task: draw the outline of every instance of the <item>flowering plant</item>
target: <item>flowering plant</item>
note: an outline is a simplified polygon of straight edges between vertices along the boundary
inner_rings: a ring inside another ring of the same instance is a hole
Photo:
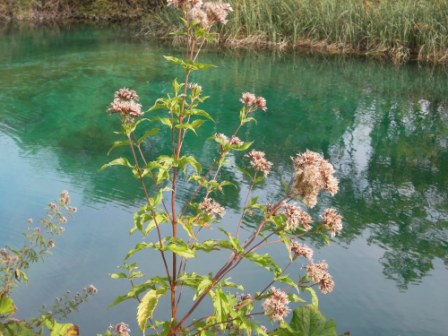
[[[201,86],[191,81],[192,72],[209,69],[213,65],[198,63],[198,57],[206,42],[216,38],[213,28],[216,24],[226,24],[231,5],[220,2],[203,2],[199,0],[168,0],[168,5],[181,10],[184,30],[180,35],[184,38],[186,46],[185,59],[165,55],[166,60],[182,68],[185,74],[183,82],[173,81],[171,95],[156,100],[154,105],[144,115],[136,91],[126,88],[117,91],[109,109],[111,113],[120,115],[123,139],[115,142],[112,149],[121,146],[129,146],[131,158],[120,157],[104,165],[102,169],[116,165],[128,167],[140,182],[146,202],[134,215],[134,225],[129,232],[141,234],[143,240],[126,254],[123,272],[112,274],[113,278],[127,279],[132,287],[129,292],[116,298],[114,305],[133,298],[138,301],[137,316],[138,326],[143,334],[150,332],[160,335],[179,335],[252,334],[267,335],[269,331],[256,320],[256,316],[265,315],[275,322],[281,322],[277,331],[289,332],[282,321],[291,312],[290,303],[305,301],[297,294],[302,290],[312,293],[315,304],[316,298],[313,287],[317,285],[324,294],[333,291],[334,283],[325,261],[313,262],[313,250],[301,242],[307,236],[320,235],[329,241],[328,234],[334,237],[342,228],[342,218],[334,208],[327,209],[321,216],[319,223],[315,223],[305,207],[315,207],[320,192],[326,189],[332,196],[339,190],[332,165],[319,154],[311,151],[299,154],[292,159],[294,170],[291,182],[282,197],[272,204],[264,204],[252,195],[252,190],[268,176],[273,165],[266,157],[264,152],[253,149],[245,155],[249,163],[248,169],[239,168],[251,182],[239,219],[233,223],[226,222],[225,210],[214,197],[232,183],[220,178],[220,172],[234,152],[246,152],[254,143],[238,138],[241,128],[254,121],[256,110],[267,111],[266,99],[249,92],[243,93],[240,101],[242,105],[235,131],[229,136],[219,133],[213,135],[208,139],[217,143],[216,157],[207,169],[192,155],[186,155],[185,138],[197,130],[207,121],[214,122],[213,117],[198,106],[207,99]],[[272,273],[272,280],[258,292],[237,295],[236,291],[244,291],[243,284],[232,283],[227,276],[243,261],[249,261]],[[228,251],[229,256],[222,266],[204,275],[187,271],[188,260],[199,257],[200,252],[208,253],[215,251]],[[142,147],[160,128],[144,128],[145,125],[158,125],[169,130],[171,146],[171,153],[148,160]],[[144,276],[135,263],[126,263],[134,254],[155,250],[162,260],[162,274],[152,275],[143,281]],[[282,267],[268,254],[258,253],[272,244],[285,244],[290,260]],[[293,280],[286,271],[298,257],[308,261],[301,278]],[[171,317],[164,316],[161,321],[155,319],[157,306],[164,297],[169,301]],[[186,202],[179,197],[179,181],[187,182],[194,188]],[[121,323],[109,330],[108,335],[127,335],[131,332],[126,324]],[[203,239],[201,233],[216,226],[222,234],[222,239]],[[211,314],[195,317],[199,306],[212,302]],[[254,230],[243,237],[242,226],[258,217]],[[191,292],[193,303],[185,309],[185,298]]]
[[[45,331],[50,331],[51,335],[62,336],[72,336],[79,335],[79,327],[71,323],[59,323],[58,320],[66,318],[71,312],[75,310],[92,295],[96,294],[97,290],[93,285],[89,285],[81,292],[72,294],[69,290],[63,297],[56,298],[51,311],[42,309],[40,317],[29,320],[20,320],[13,317],[17,309],[10,294],[19,282],[28,283],[28,277],[25,271],[29,268],[31,264],[40,261],[56,247],[55,238],[64,232],[67,221],[67,216],[76,212],[77,208],[71,205],[71,199],[67,191],[63,191],[60,195],[59,200],[48,204],[47,216],[35,224],[32,218],[28,219],[28,231],[24,234],[27,243],[19,249],[8,246],[0,249],[0,336],[14,336],[18,335],[29,336],[44,335]]]

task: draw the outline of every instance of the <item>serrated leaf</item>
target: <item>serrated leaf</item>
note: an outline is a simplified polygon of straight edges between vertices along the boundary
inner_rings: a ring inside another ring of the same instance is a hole
[[[216,250],[219,250],[219,243],[214,240],[207,240],[203,242],[195,245],[195,249],[203,251],[208,252]]]
[[[141,331],[144,333],[146,328],[146,324],[147,320],[151,318],[160,298],[164,295],[167,290],[168,289],[164,287],[160,287],[159,289],[153,290],[148,291],[142,299],[137,309],[137,321]]]
[[[65,324],[59,323],[55,321],[50,321],[48,320],[45,322],[47,327],[50,331],[50,336],[78,336],[80,335],[79,331],[79,327],[76,326],[70,323]]]
[[[236,237],[233,237],[231,233],[227,231],[222,228],[218,228],[218,230],[219,230],[225,234],[228,238],[228,242],[231,246],[232,249],[237,252],[244,252],[244,248],[241,245]],[[219,241],[220,244],[224,241]],[[222,245],[221,246],[228,248]]]
[[[212,281],[210,278],[206,277],[202,279],[202,281],[198,284],[197,289],[197,291],[194,296],[193,300],[194,300],[202,294],[205,290],[209,288],[209,287],[212,283]]]
[[[164,125],[167,126],[171,129],[173,128],[173,124],[171,119],[169,118],[154,118],[159,121]]]
[[[289,324],[289,328],[282,328],[274,335],[289,336],[337,336],[336,326],[334,321],[330,320],[326,320],[317,308],[311,305],[304,305],[294,310],[292,318]]]
[[[262,267],[267,269],[272,272],[276,275],[281,273],[281,268],[273,261],[271,256],[268,254],[261,255],[256,253],[250,253],[243,256],[247,259],[253,262]]]
[[[202,169],[202,167],[200,163],[198,162],[194,156],[183,156],[183,157],[179,159],[179,167],[180,169],[184,169],[185,165],[188,164],[198,173],[201,173]]]
[[[125,166],[129,168],[135,168],[131,164],[126,158],[120,157],[104,165],[100,168],[100,171],[102,171],[107,168],[113,166],[119,165],[120,166]]]
[[[166,55],[162,56],[167,60],[173,63],[178,65],[182,65],[182,66],[186,63],[183,60],[173,56],[164,56]]]
[[[187,259],[194,258],[195,256],[195,251],[189,248],[185,242],[179,239],[167,239],[169,242],[165,249],[171,251],[176,254],[182,257]]]
[[[0,315],[7,316],[14,314],[16,312],[16,308],[14,304],[14,302],[9,296],[3,295],[4,296],[0,296]]]
[[[130,144],[129,140],[125,140],[121,141],[115,141],[107,153],[108,156],[115,148],[123,146],[126,146]]]

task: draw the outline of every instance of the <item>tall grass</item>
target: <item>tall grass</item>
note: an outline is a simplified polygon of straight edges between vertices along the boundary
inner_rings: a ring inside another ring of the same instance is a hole
[[[402,62],[410,58],[435,62],[448,62],[448,0],[230,0],[234,9],[233,16],[223,31],[227,44],[235,47],[242,46],[271,46],[297,48],[311,48],[329,52],[348,53],[361,53],[391,57],[395,62]],[[156,18],[152,17],[150,26],[153,32],[157,32],[162,27],[174,23],[170,10],[166,8],[158,13]]]
[[[284,42],[293,47],[307,46],[337,52],[358,52],[374,54],[387,54],[398,62],[410,57],[422,60],[448,61],[448,1],[444,0],[233,0],[234,12],[233,18],[227,28],[226,34],[231,41],[243,40],[249,36],[259,36],[264,38],[265,42],[278,43]]]

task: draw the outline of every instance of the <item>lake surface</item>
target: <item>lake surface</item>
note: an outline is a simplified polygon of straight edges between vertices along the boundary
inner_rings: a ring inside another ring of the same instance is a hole
[[[339,332],[350,331],[352,335],[373,336],[397,336],[446,335],[448,328],[448,199],[448,74],[444,69],[409,65],[398,68],[386,63],[371,60],[257,52],[227,52],[209,51],[201,60],[219,67],[194,76],[211,98],[204,105],[218,123],[217,127],[210,125],[188,140],[192,152],[207,163],[215,151],[215,145],[204,141],[209,132],[231,133],[237,121],[241,92],[250,91],[267,98],[269,112],[257,114],[258,124],[249,126],[240,136],[245,140],[255,139],[254,148],[264,150],[274,167],[265,184],[255,192],[264,200],[273,200],[281,192],[281,180],[291,177],[291,156],[308,149],[320,152],[333,163],[340,181],[340,191],[334,199],[323,195],[315,213],[329,206],[336,207],[344,217],[344,231],[328,246],[315,245],[315,260],[328,260],[337,287],[332,294],[320,295],[320,307],[326,316],[336,320]],[[3,27],[0,32],[0,245],[19,245],[28,217],[37,219],[44,215],[46,204],[64,190],[69,190],[78,210],[50,258],[29,270],[30,285],[18,287],[14,295],[21,317],[37,316],[42,303],[49,305],[67,290],[77,291],[93,282],[100,292],[70,318],[81,326],[82,335],[93,335],[120,321],[128,322],[136,335],[135,305],[128,303],[108,309],[115,296],[128,290],[126,284],[109,278],[138,237],[127,237],[133,213],[143,202],[137,183],[122,169],[98,170],[102,165],[123,152],[105,155],[116,137],[112,132],[119,128],[118,120],[105,112],[116,89],[126,86],[137,90],[145,107],[149,107],[159,95],[169,93],[171,80],[180,74],[164,61],[162,55],[180,53],[149,42],[132,39],[125,29],[78,27],[63,28]],[[229,189],[220,201],[229,208],[225,220],[231,220],[240,207],[246,189],[245,180],[229,165],[225,171],[226,178],[243,183],[240,189]],[[249,280],[248,291],[261,289],[269,278],[248,267],[232,275],[236,279]],[[163,133],[144,147],[149,155],[158,155],[169,150]],[[147,272],[160,265],[160,260],[141,257]],[[281,257],[284,248],[273,248],[274,257]],[[200,271],[208,271],[206,262],[197,265]]]

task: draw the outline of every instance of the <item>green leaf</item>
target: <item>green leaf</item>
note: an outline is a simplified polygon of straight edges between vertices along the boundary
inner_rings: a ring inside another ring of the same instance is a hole
[[[206,277],[204,277],[197,287],[197,291],[194,296],[192,300],[196,300],[205,290],[209,288],[212,283],[212,281],[210,278]]]
[[[233,149],[237,151],[246,151],[253,143],[253,141],[249,142],[245,142],[240,146],[235,146]]]
[[[253,262],[262,267],[267,269],[276,275],[281,274],[281,268],[273,261],[271,256],[268,254],[261,255],[256,253],[250,253],[246,255],[245,254],[245,258]]]
[[[305,302],[307,301],[301,298],[301,297],[294,293],[288,293],[288,300],[291,302]]]
[[[182,219],[178,219],[178,222],[187,233],[190,239],[191,238],[196,239],[195,235],[194,234],[193,227],[191,223]]]
[[[16,308],[14,304],[14,302],[9,296],[3,295],[0,298],[0,315],[7,316],[14,314],[16,312]]]
[[[125,140],[121,141],[115,141],[107,153],[108,156],[115,148],[123,146],[128,146],[130,144],[129,140]]]
[[[228,238],[228,242],[231,246],[231,249],[235,251],[240,253],[244,252],[244,248],[243,248],[236,237],[233,237],[231,233],[221,228],[218,228],[218,231],[219,230],[225,234]],[[223,248],[228,248],[228,245],[223,242],[224,241],[219,241],[220,246],[225,247]]]
[[[213,122],[214,122],[214,120],[205,110],[197,109],[193,109],[186,111],[185,115],[195,115],[204,117]]]
[[[187,259],[196,257],[195,256],[195,251],[189,248],[187,244],[183,241],[180,239],[175,238],[171,237],[172,238],[167,238],[168,244],[165,249],[171,251],[176,254],[182,257]]]
[[[110,306],[111,307],[112,307],[120,303],[130,299],[134,299],[136,298],[142,293],[148,290],[149,289],[155,289],[155,286],[158,285],[166,287],[169,283],[168,278],[158,277],[159,276],[154,276],[149,280],[143,283],[133,286],[129,292],[127,294],[116,297],[114,301]]]
[[[212,64],[208,64],[195,62],[189,60],[189,61],[186,62],[187,65],[186,66],[187,69],[196,70],[205,70],[216,66]]]
[[[20,320],[8,320],[10,321],[4,323],[0,322],[0,335],[3,336],[40,336],[40,334],[37,334],[33,329],[26,321]]]
[[[311,297],[311,305],[317,308],[318,308],[318,298],[316,293],[314,289],[310,287],[307,287],[303,290],[309,293]]]
[[[203,242],[195,245],[195,249],[200,250],[206,252],[208,252],[216,250],[220,250],[220,246],[219,243],[214,240],[207,240]]]
[[[161,287],[156,290],[152,290],[148,291],[142,299],[137,309],[137,319],[140,330],[144,333],[146,328],[146,324],[147,320],[151,318],[160,298],[164,295],[167,290],[165,287]]]
[[[142,119],[137,119],[139,120],[135,122],[130,124],[125,125],[125,134],[129,135],[134,132],[137,126],[141,123],[145,121],[147,121],[151,122],[151,120],[147,118],[140,118]]]
[[[180,65],[187,71],[199,70],[203,70],[207,69],[211,67],[215,67],[214,65],[210,64],[206,64],[190,61],[185,61],[181,59],[171,56],[164,56],[165,59],[175,64]]]
[[[206,120],[197,119],[199,120],[195,120],[190,123],[184,123],[176,125],[175,127],[179,129],[187,129],[193,131],[196,135],[196,129],[198,129],[205,121]]]
[[[79,336],[79,327],[76,326],[70,323],[65,324],[59,323],[53,320],[46,320],[45,323],[46,327],[50,330],[50,336]]]
[[[219,286],[224,287],[229,287],[237,289],[241,291],[244,291],[244,287],[240,284],[237,284],[229,280],[231,279],[229,278],[222,280],[219,282]]]
[[[117,296],[113,302],[108,306],[111,307],[112,307],[120,303],[133,298],[134,297],[131,297],[127,295],[119,295],[121,296]]]
[[[281,275],[283,276],[276,277],[275,280],[276,281],[285,283],[297,289],[298,289],[298,287],[297,283],[293,281],[290,277],[286,275]]]
[[[110,274],[110,276],[112,279],[116,279],[125,278],[125,280],[128,276],[128,275],[122,272],[118,273],[112,274]]]
[[[294,310],[293,315],[288,327],[283,326],[274,333],[274,335],[285,336],[337,336],[336,326],[334,320],[326,320],[317,308],[311,305],[304,305]]]
[[[140,242],[142,243],[138,243],[134,249],[129,250],[126,256],[125,255],[125,260],[129,259],[131,256],[140,251],[146,249],[154,248],[156,244],[152,243]]]
[[[100,168],[100,171],[102,171],[107,168],[113,166],[119,165],[121,166],[125,166],[130,168],[134,168],[126,158],[120,157],[104,165]]]
[[[163,56],[165,59],[173,63],[178,65],[182,65],[182,66],[186,63],[183,60],[176,57],[170,56]]]
[[[150,130],[149,130],[144,133],[138,140],[137,142],[138,144],[139,145],[145,141],[148,137],[156,135],[159,131],[160,130],[159,128],[155,128]]]
[[[159,120],[163,125],[167,126],[171,129],[173,128],[173,124],[171,119],[169,118],[162,118],[159,117],[155,118],[155,120]]]
[[[174,92],[176,96],[179,94],[180,90],[184,85],[183,83],[181,84],[178,83],[176,79],[175,79],[172,84]]]
[[[178,162],[178,166],[179,168],[184,170],[186,165],[189,164],[197,173],[201,173],[202,169],[202,167],[200,163],[198,162],[194,156],[184,156],[180,158]]]

